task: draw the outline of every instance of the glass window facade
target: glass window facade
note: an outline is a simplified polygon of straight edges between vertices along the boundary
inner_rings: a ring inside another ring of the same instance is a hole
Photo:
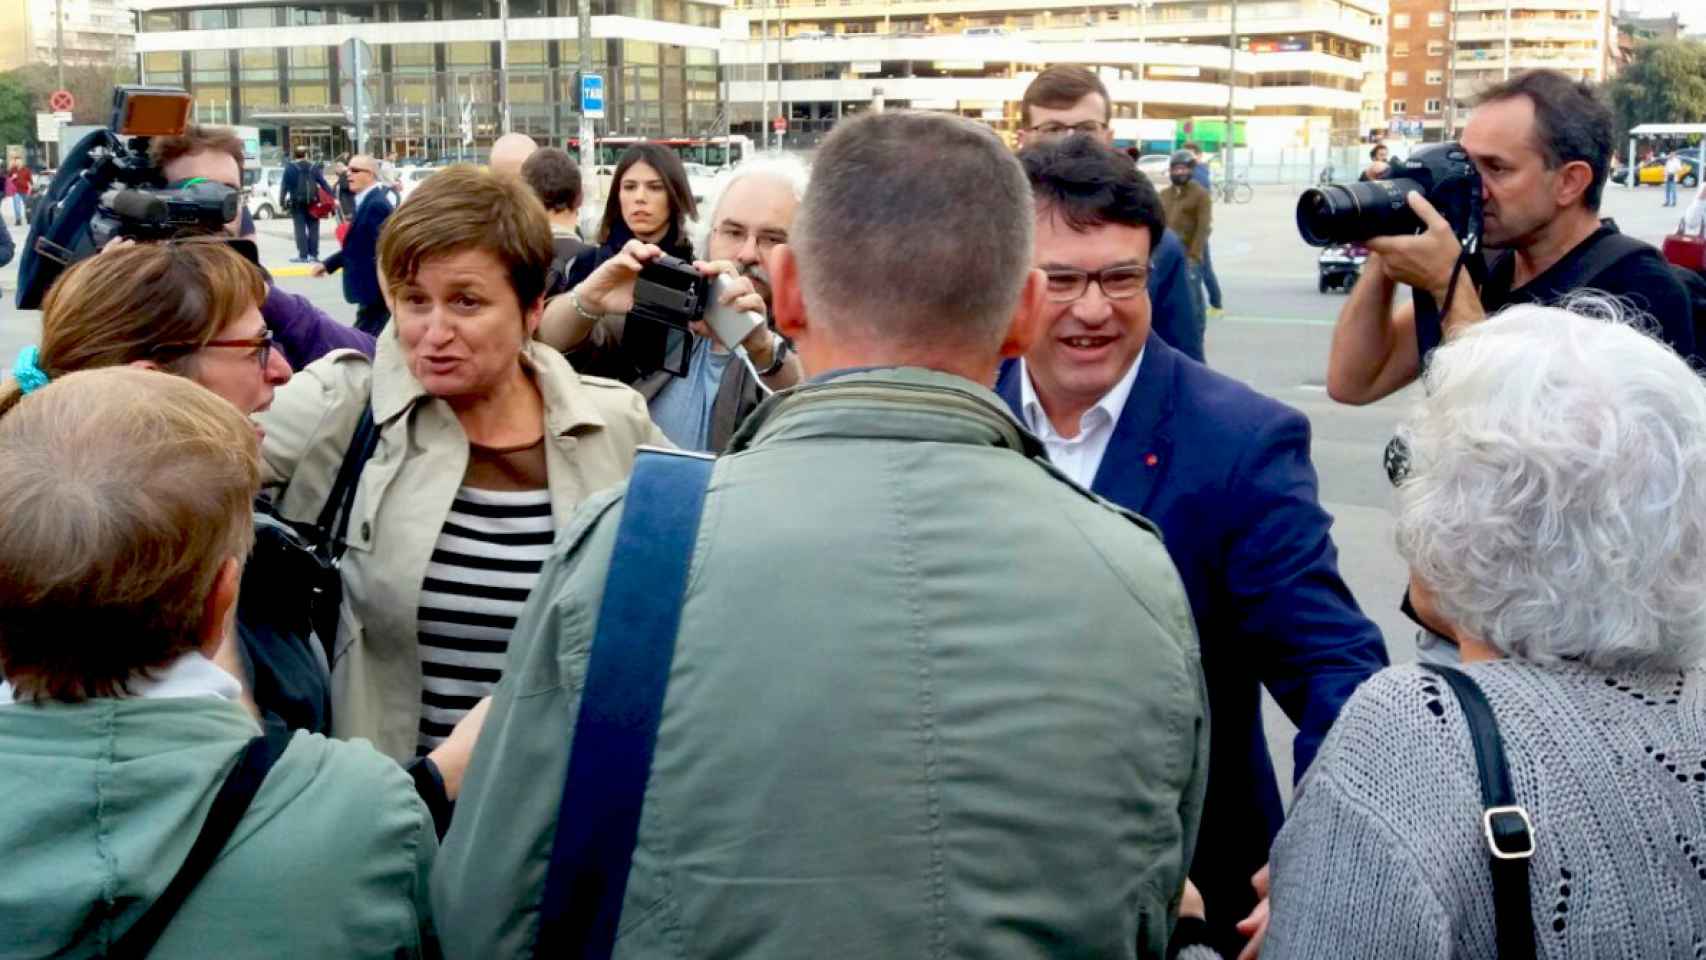
[[[292,43],[288,28],[341,24],[496,19],[498,0],[360,0],[354,3],[315,2],[143,12],[137,21],[144,32],[191,30],[278,30],[278,46],[144,53],[141,58],[142,81],[191,89],[200,122],[258,123],[264,140],[284,150],[303,142],[322,155],[356,149],[342,114],[341,74],[335,47]],[[404,159],[442,160],[479,157],[501,131],[506,92],[512,127],[545,142],[563,143],[578,134],[579,118],[573,105],[580,48],[574,39],[510,41],[507,76],[500,72],[499,44],[483,40],[393,44],[373,42],[378,66],[369,77],[363,102],[370,142],[362,148]],[[607,81],[607,119],[597,124],[601,135],[690,136],[721,129],[719,58],[714,47],[688,47],[616,38],[591,42],[591,64]],[[594,14],[618,13],[701,27],[718,27],[721,8],[692,0],[594,0]],[[511,17],[575,17],[578,0],[511,0]],[[475,142],[463,145],[465,128]]]

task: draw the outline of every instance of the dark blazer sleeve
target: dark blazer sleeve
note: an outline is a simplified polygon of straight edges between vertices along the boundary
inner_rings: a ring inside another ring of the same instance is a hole
[[[5,266],[11,262],[15,254],[16,250],[14,242],[11,238],[8,231],[4,229],[3,225],[0,225],[0,266]]]
[[[281,176],[280,191],[280,204],[288,210],[292,208],[297,194],[297,179],[298,169],[295,163],[287,163]]]
[[[1243,514],[1231,528],[1240,532],[1228,545],[1223,583],[1237,609],[1231,623],[1233,633],[1252,640],[1248,653],[1257,660],[1262,682],[1299,730],[1294,746],[1294,781],[1301,780],[1338,713],[1360,683],[1389,663],[1384,641],[1377,627],[1363,615],[1338,571],[1336,549],[1330,536],[1331,518],[1319,504],[1317,476],[1310,460],[1310,429],[1305,417],[1284,407],[1284,412],[1258,428],[1237,465],[1228,508]]]
[[[1151,322],[1154,332],[1170,345],[1199,362],[1204,361],[1201,332],[1203,321],[1196,316],[1197,302],[1191,293],[1185,269],[1184,245],[1172,231],[1165,230],[1152,255],[1148,288],[1151,304]]]

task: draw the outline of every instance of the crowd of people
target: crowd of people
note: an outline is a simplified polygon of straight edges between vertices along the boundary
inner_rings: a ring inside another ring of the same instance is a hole
[[[1463,138],[1484,178],[1490,279],[1445,304],[1433,340],[1395,287],[1446,291],[1461,261],[1418,198],[1425,234],[1381,239],[1340,320],[1327,366],[1335,398],[1366,403],[1419,378],[1425,389],[1384,455],[1423,663],[1390,666],[1385,641],[1344,584],[1301,413],[1201,363],[1210,212],[1195,153],[1181,151],[1161,192],[1110,141],[1108,96],[1093,73],[1057,66],[1030,85],[1017,154],[980,123],[893,110],[842,122],[813,160],[749,160],[699,205],[675,153],[643,142],[621,157],[597,232],[582,235],[580,173],[566,152],[506,137],[485,167],[447,167],[394,207],[351,156],[352,231],[337,256],[358,329],[283,291],[230,240],[253,229],[240,216],[221,236],[113,246],[66,269],[43,302],[41,342],[20,355],[0,393],[0,792],[13,801],[1,823],[0,956],[533,956],[1653,957],[1706,955],[1706,385],[1695,372],[1688,293],[1638,249],[1595,273],[1593,248],[1621,236],[1596,218],[1611,147],[1592,90],[1550,73],[1523,75],[1485,95]],[[686,262],[716,303],[764,320],[733,344],[700,318],[656,332],[642,310],[666,256]],[[240,184],[242,156],[226,130],[195,129],[152,145],[167,174]],[[1278,784],[1261,718],[1264,689],[1296,725],[1292,790]],[[685,376],[658,369],[659,352],[685,358]]]

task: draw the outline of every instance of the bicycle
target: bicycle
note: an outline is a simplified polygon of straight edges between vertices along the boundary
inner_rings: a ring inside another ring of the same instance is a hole
[[[1241,174],[1231,179],[1222,179],[1213,190],[1214,194],[1220,202],[1241,204],[1250,202],[1253,198],[1253,189],[1247,174]]]

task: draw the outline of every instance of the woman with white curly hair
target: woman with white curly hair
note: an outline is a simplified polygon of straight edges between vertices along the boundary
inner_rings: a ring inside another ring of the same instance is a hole
[[[1262,957],[1706,957],[1706,681],[1699,664],[1706,641],[1706,386],[1671,349],[1612,317],[1525,305],[1463,331],[1434,354],[1426,376],[1427,394],[1407,425],[1408,463],[1395,462],[1398,549],[1409,564],[1416,619],[1460,646],[1465,673],[1490,703],[1517,809],[1486,817],[1477,752],[1460,694],[1441,675],[1416,665],[1393,667],[1365,682],[1343,711],[1308,775],[1272,854],[1272,920]]]

